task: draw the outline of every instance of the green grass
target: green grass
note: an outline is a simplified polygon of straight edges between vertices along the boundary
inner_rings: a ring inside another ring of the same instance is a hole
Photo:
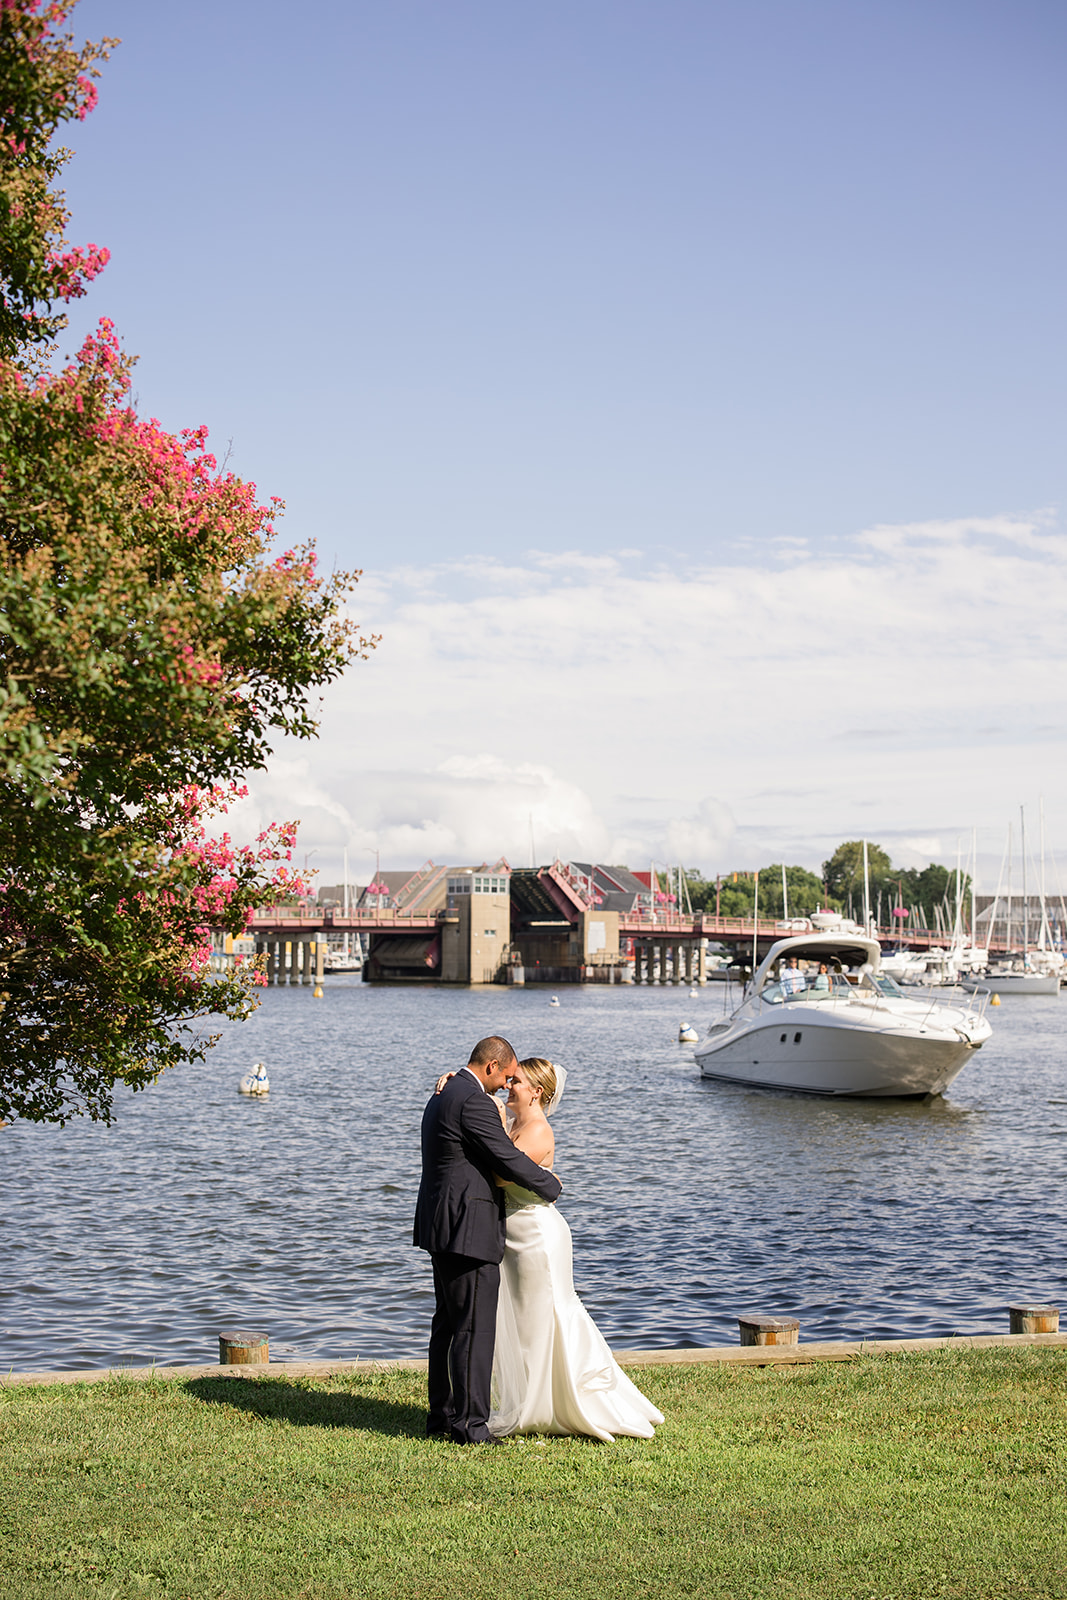
[[[461,1449],[424,1438],[423,1378],[410,1373],[359,1374],[322,1381],[216,1378],[0,1389],[0,1595],[24,1597],[168,1596],[204,1600],[278,1600],[282,1597],[397,1596],[436,1600],[594,1600],[665,1595],[782,1600],[1067,1596],[1067,1351],[998,1347],[761,1370],[702,1366],[642,1369],[633,1375],[668,1418],[654,1440],[600,1445],[577,1439],[515,1440],[500,1448]]]

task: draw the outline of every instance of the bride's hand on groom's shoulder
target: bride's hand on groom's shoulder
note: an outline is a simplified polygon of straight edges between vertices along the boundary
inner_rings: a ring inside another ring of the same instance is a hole
[[[435,1094],[440,1094],[448,1081],[457,1075],[454,1071],[448,1071],[437,1078],[435,1086]]]

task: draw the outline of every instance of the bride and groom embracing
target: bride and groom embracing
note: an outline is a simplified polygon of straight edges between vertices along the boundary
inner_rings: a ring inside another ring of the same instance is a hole
[[[422,1175],[414,1227],[414,1244],[431,1254],[435,1295],[428,1364],[428,1435],[467,1444],[496,1442],[505,1435],[524,1433],[585,1434],[608,1442],[617,1434],[649,1438],[662,1417],[618,1367],[606,1343],[573,1290],[571,1232],[554,1204],[563,1188],[551,1170],[555,1142],[547,1119],[562,1097],[564,1070],[538,1057],[519,1062],[507,1040],[494,1035],[477,1043],[465,1068],[441,1079],[422,1116]],[[509,1122],[494,1094],[507,1085]]]

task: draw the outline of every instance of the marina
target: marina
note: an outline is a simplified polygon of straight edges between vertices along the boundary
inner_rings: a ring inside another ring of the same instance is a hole
[[[1028,1299],[1063,1304],[1067,1233],[1057,1185],[1067,1131],[1064,1011],[1056,997],[1004,998],[993,1035],[944,1097],[911,1101],[823,1100],[701,1080],[691,1045],[677,1041],[683,1022],[704,1036],[728,1003],[725,984],[684,994],[674,988],[573,986],[551,1007],[544,988],[399,989],[336,976],[318,1001],[307,988],[269,988],[250,1022],[229,1027],[204,1067],[176,1070],[140,1096],[121,1095],[113,1128],[77,1122],[64,1130],[17,1123],[0,1140],[0,1215],[6,1270],[0,1293],[0,1363],[14,1371],[180,1364],[213,1359],[219,1328],[269,1327],[272,1361],[421,1358],[433,1299],[427,1260],[410,1246],[421,1111],[438,1070],[460,1063],[477,1037],[501,1030],[522,1053],[543,1052],[569,1066],[568,1096],[555,1122],[563,1210],[574,1234],[576,1286],[611,1345],[617,1349],[694,1349],[737,1342],[737,1317],[748,1309],[799,1319],[805,1341],[920,1338],[1001,1333],[1007,1304]],[[270,1093],[239,1094],[240,1081],[262,1060]]]

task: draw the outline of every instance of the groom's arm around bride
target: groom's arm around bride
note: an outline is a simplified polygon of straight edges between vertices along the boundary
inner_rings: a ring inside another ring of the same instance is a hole
[[[505,1244],[504,1196],[493,1174],[515,1182],[552,1203],[562,1190],[556,1176],[535,1164],[509,1141],[491,1097],[518,1064],[509,1042],[495,1036],[478,1043],[467,1066],[429,1099],[422,1122],[422,1175],[414,1227],[414,1244],[430,1253],[433,1262],[435,1303],[429,1350],[429,1434],[446,1435],[463,1444],[489,1441],[488,1420],[500,1264]]]

